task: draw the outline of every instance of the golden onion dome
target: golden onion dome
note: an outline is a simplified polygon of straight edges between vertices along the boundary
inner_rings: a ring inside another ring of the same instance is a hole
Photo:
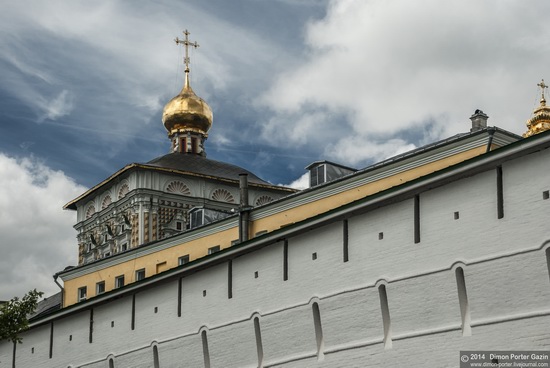
[[[189,79],[189,69],[185,70],[185,81],[184,86],[179,94],[170,100],[164,107],[163,112],[162,121],[170,136],[178,132],[194,132],[202,134],[206,136],[213,122],[213,114],[211,109],[205,101],[196,95],[190,86]]]
[[[546,106],[546,100],[544,94],[545,88],[549,88],[545,84],[543,79],[542,82],[538,85],[542,90],[542,96],[540,102],[540,106],[534,110],[534,116],[527,121],[526,124],[528,129],[523,135],[524,137],[528,137],[545,131],[550,130],[550,107]]]

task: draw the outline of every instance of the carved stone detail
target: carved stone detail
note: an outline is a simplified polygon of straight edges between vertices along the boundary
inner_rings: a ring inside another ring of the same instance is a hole
[[[212,194],[211,199],[222,202],[235,203],[234,197],[233,196],[228,190],[224,189],[216,189]]]

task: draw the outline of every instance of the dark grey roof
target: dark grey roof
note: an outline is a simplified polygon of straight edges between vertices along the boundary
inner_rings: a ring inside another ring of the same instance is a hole
[[[244,173],[248,174],[248,183],[271,185],[271,184],[261,179],[249,171],[238,166],[218,161],[212,160],[196,154],[180,153],[171,153],[166,155],[156,158],[146,163],[145,165],[182,171],[194,173],[214,177],[235,180],[239,180],[239,174]]]
[[[38,318],[45,315],[49,314],[60,309],[61,309],[61,303],[62,301],[61,292],[59,292],[38,302],[37,307],[34,313],[30,317],[30,319]]]
[[[313,162],[304,168],[307,170],[308,170],[318,165],[323,164],[328,164],[334,166],[335,166],[348,170],[355,172],[359,170],[348,166],[347,166],[337,163],[330,161],[324,160],[321,160]]]
[[[465,138],[477,135],[492,134],[497,131],[511,138],[516,141],[522,139],[522,137],[516,134],[497,127],[486,127],[486,128],[473,132],[460,133],[450,137],[431,143],[397,155],[371,165],[357,171],[360,173],[371,170],[371,169],[386,165],[397,161],[417,155],[417,154],[455,142]]]

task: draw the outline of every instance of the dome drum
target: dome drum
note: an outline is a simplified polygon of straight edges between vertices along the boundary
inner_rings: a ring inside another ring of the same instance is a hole
[[[549,88],[543,81],[537,85],[541,88],[541,96],[540,105],[534,112],[534,116],[527,121],[526,124],[528,130],[522,135],[526,138],[531,136],[537,134],[550,130],[550,107],[546,106],[546,101],[544,93],[546,88]]]
[[[533,117],[526,122],[526,125],[528,129],[523,136],[528,137],[545,131],[550,130],[550,108],[546,106],[546,102],[544,98],[541,101],[541,105],[535,111]]]

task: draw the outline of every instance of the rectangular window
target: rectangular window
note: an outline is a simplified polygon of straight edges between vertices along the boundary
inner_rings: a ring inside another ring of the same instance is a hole
[[[191,216],[190,225],[191,229],[201,226],[204,224],[204,210],[202,209],[198,209],[196,210],[191,212]]]
[[[78,288],[78,302],[86,300],[87,294],[87,287],[86,286]]]
[[[145,277],[145,270],[144,268],[136,271],[135,272],[135,280],[138,281],[143,280]]]
[[[181,221],[177,221],[176,224],[176,230],[182,230],[182,223]]]
[[[208,249],[208,253],[209,255],[220,251],[220,246],[218,245],[219,246],[215,246]]]
[[[96,283],[96,295],[99,295],[105,292],[105,282],[103,281]]]
[[[323,183],[326,181],[325,177],[326,165],[323,164],[313,168],[310,171],[310,187],[314,187],[315,186]]]
[[[128,246],[127,247],[127,243],[123,243],[125,244],[122,244],[121,249],[121,251],[126,251]]]
[[[115,288],[119,288],[124,286],[124,275],[121,275],[115,278]]]
[[[189,262],[189,255],[185,255],[178,258],[178,265],[180,265],[180,266],[185,264]]]

